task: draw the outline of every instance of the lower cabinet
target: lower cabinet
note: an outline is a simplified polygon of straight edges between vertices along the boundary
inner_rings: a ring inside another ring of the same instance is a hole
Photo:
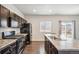
[[[0,54],[21,54],[22,53],[24,49],[26,44],[25,45],[26,40],[25,37],[22,37],[18,39],[17,40],[16,42],[9,45],[0,50]]]
[[[48,54],[58,54],[58,51],[57,50],[51,42],[45,37],[45,52]]]
[[[21,54],[23,51],[25,47],[25,38],[23,37],[21,38],[19,38],[16,43],[16,52],[17,54]]]
[[[16,54],[16,43],[14,43],[4,48],[0,51],[0,54]]]
[[[31,42],[31,35],[29,33],[26,37],[26,44],[30,44]]]

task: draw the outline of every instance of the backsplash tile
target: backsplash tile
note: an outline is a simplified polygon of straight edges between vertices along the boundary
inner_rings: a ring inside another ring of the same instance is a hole
[[[2,32],[11,31],[15,31],[15,34],[20,33],[20,28],[0,28],[0,40],[2,37]]]

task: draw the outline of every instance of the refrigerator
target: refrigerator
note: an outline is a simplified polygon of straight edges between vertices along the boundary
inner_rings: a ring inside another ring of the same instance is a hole
[[[26,37],[26,44],[30,44],[31,43],[32,35],[32,24],[30,23],[24,23],[21,25],[20,32],[22,34],[28,34]]]

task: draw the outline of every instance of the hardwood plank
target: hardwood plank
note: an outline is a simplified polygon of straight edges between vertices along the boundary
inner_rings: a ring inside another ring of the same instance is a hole
[[[31,44],[26,46],[23,52],[23,54],[45,54],[44,46],[44,42],[42,41],[33,41]]]

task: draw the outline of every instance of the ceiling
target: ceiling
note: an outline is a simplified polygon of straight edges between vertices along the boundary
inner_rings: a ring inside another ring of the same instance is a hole
[[[14,4],[14,6],[20,10],[24,15],[79,15],[79,4]]]

